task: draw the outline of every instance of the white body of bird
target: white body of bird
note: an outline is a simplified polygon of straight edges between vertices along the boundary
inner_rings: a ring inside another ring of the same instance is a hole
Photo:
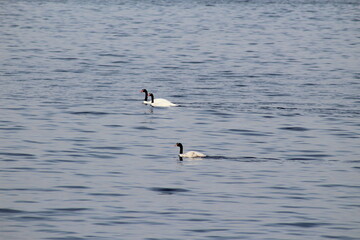
[[[178,106],[178,105],[173,103],[166,99],[158,98],[155,99],[153,94],[151,92],[149,95],[151,98],[151,100],[149,104],[154,107],[167,107]]]
[[[180,157],[193,158],[197,158],[206,157],[206,155],[202,153],[195,151],[189,151],[183,154],[179,154]]]

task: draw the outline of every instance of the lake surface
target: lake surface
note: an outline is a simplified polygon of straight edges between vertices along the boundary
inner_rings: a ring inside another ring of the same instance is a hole
[[[0,239],[12,240],[35,239],[61,240],[166,239],[271,239],[276,240],[301,239],[360,239],[360,1],[233,1],[229,0],[129,1],[29,1],[7,0],[1,2],[0,15],[0,225]],[[145,95],[139,91],[144,88],[181,106],[170,108],[155,108],[142,104]],[[177,142],[183,143],[185,150],[196,150],[207,154],[208,158],[179,161]]]

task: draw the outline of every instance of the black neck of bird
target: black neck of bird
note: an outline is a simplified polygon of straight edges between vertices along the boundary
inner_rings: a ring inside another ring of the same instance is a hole
[[[154,103],[154,98],[153,94],[150,94],[151,99],[151,103]]]
[[[183,154],[183,146],[181,145],[179,145],[180,150],[180,154]]]
[[[148,101],[148,94],[147,90],[144,90],[142,91],[146,94],[145,95],[144,101]]]

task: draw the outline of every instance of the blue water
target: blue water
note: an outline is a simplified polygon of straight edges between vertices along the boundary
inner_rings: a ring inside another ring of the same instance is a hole
[[[36,1],[4,0],[0,4],[0,239],[13,240],[34,239],[65,240],[162,239],[265,239],[281,240],[296,239],[360,239],[360,63],[360,1],[225,1],[215,0],[145,1],[94,1]],[[141,104],[145,94],[139,92],[144,88],[181,106],[170,108],[154,108]],[[200,151],[210,156],[201,160],[179,160],[175,142],[182,142],[186,150]]]

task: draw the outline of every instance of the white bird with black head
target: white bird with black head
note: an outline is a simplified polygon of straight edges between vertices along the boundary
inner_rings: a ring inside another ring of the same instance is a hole
[[[189,151],[185,153],[183,153],[183,145],[180,143],[176,143],[175,147],[176,146],[180,148],[179,157],[190,158],[201,158],[206,157],[206,155],[200,152],[194,151]]]

